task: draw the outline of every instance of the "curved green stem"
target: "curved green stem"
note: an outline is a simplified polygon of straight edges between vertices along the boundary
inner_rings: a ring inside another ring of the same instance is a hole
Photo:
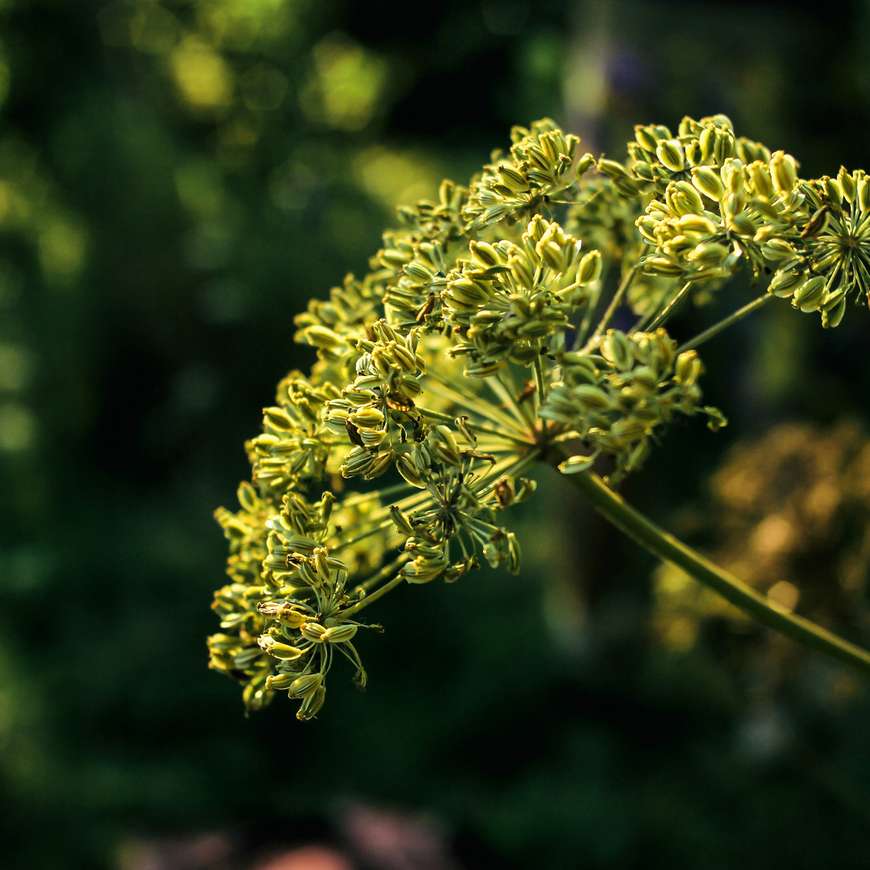
[[[546,397],[546,388],[540,354],[535,358],[533,366],[534,370],[536,386],[536,393],[538,406],[542,405]]]
[[[404,582],[406,577],[401,573],[397,573],[392,579],[372,592],[355,604],[339,612],[337,616],[343,619],[358,612],[373,603]]]
[[[586,496],[603,516],[652,554],[679,567],[696,580],[716,592],[737,607],[758,621],[796,640],[842,661],[870,676],[870,652],[845,640],[808,620],[773,606],[762,596],[736,577],[713,563],[647,518],[606,485],[600,477],[591,473],[567,476],[569,480]]]
[[[622,301],[626,293],[634,281],[640,269],[640,265],[636,265],[627,272],[621,281],[603,315],[593,332],[584,346],[587,350],[594,342],[605,330]]]
[[[516,435],[498,429],[494,429],[478,423],[469,420],[467,424],[469,429],[477,433],[487,434],[503,440],[509,441],[516,445],[527,447],[535,442],[530,439],[524,439]],[[417,405],[416,408],[424,417],[446,423],[450,424],[454,423],[456,416],[452,416],[448,414]]]
[[[696,348],[765,304],[771,299],[776,298],[771,294],[765,293],[745,305],[728,316],[724,318],[679,347],[678,352]]]
[[[693,281],[689,280],[683,284],[679,291],[670,299],[662,310],[653,319],[645,329],[645,331],[651,332],[664,324],[676,308],[689,293],[693,286]]]

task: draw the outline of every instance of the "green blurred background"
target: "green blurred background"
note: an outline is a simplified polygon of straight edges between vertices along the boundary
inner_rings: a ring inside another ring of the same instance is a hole
[[[245,720],[237,687],[206,670],[204,636],[215,628],[209,597],[223,576],[224,542],[210,514],[248,473],[241,442],[256,431],[279,376],[311,356],[291,343],[292,315],[352,270],[363,271],[396,204],[431,194],[443,174],[463,180],[506,140],[510,125],[550,114],[595,148],[618,155],[635,122],[677,123],[683,114],[728,113],[741,133],[797,154],[807,175],[870,164],[870,3],[475,0],[394,6],[338,0],[0,0],[0,839],[3,867],[251,868],[282,852],[288,869],[340,867],[407,868],[866,867],[870,832],[870,694],[810,652],[771,659],[767,636],[726,619],[711,619],[691,642],[666,643],[653,631],[654,565],[551,480],[520,521],[527,566],[518,578],[483,571],[450,588],[437,585],[398,593],[381,608],[387,633],[364,644],[371,686],[362,694],[338,673],[319,721],[300,725],[286,702]],[[691,424],[674,431],[626,492],[656,517],[690,532],[712,508],[707,480],[733,444],[795,418],[825,428],[845,418],[870,433],[869,313],[856,311],[833,336],[780,305],[709,346],[706,394],[730,415],[732,427],[716,437]],[[862,640],[860,621],[834,626]],[[691,311],[678,321],[686,331],[703,321]]]

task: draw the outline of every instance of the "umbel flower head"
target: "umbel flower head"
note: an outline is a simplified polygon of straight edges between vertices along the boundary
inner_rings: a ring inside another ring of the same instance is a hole
[[[297,717],[310,719],[323,707],[332,663],[345,658],[361,687],[367,679],[357,644],[376,626],[362,618],[364,610],[398,586],[457,580],[483,563],[517,572],[521,546],[509,524],[509,509],[536,491],[528,472],[537,461],[556,465],[566,475],[604,474],[612,485],[639,468],[674,419],[701,414],[713,430],[726,422],[721,412],[702,403],[699,344],[763,301],[778,297],[836,327],[850,302],[862,301],[870,290],[870,186],[863,171],[803,181],[794,157],[735,135],[728,118],[683,119],[676,134],[661,125],[638,126],[624,162],[592,155],[548,118],[513,130],[508,152],[498,152],[465,187],[445,180],[434,199],[404,207],[363,277],[350,276],[296,317],[296,340],[313,348],[310,372],[291,371],[278,385],[274,404],[264,409],[262,431],[246,444],[253,474],[238,490],[239,509],[216,511],[229,543],[228,583],[214,594],[221,631],[209,638],[210,666],[242,682],[245,706],[259,710],[281,692],[298,701]],[[726,280],[745,265],[754,280],[771,279],[759,299],[682,345],[664,328],[672,313],[687,296],[700,303],[722,295]],[[637,317],[630,330],[611,329],[612,317],[624,306]]]

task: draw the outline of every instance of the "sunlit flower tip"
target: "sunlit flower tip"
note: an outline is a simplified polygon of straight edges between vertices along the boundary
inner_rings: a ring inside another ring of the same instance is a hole
[[[278,691],[287,690],[298,678],[295,673],[289,672],[268,675],[265,684],[266,689],[270,691]]]
[[[311,615],[298,603],[292,603],[286,600],[261,601],[257,607],[258,613],[273,618],[289,628],[299,628]]]
[[[777,194],[783,195],[791,192],[797,182],[798,177],[796,160],[792,156],[781,151],[776,151],[770,159],[770,174]]]
[[[562,473],[568,475],[580,473],[587,471],[594,465],[596,458],[595,454],[585,456],[580,454],[571,456],[559,463],[558,470]]]
[[[317,691],[323,686],[325,676],[321,673],[313,673],[296,677],[286,686],[289,696],[293,698],[303,698]]]
[[[322,641],[333,644],[343,644],[348,642],[354,638],[358,630],[358,626],[354,624],[346,624],[335,625],[328,627],[322,637]]]
[[[305,654],[304,650],[279,641],[271,635],[263,635],[258,638],[258,644],[263,651],[267,654],[282,661],[292,661],[300,658]]]
[[[679,140],[673,139],[665,139],[658,143],[656,149],[656,154],[661,162],[669,169],[673,172],[679,172],[685,167],[685,153]]]
[[[692,169],[692,182],[699,192],[703,194],[715,202],[719,202],[724,195],[725,189],[721,179],[720,174],[710,167],[701,166]]]
[[[316,716],[323,706],[326,695],[325,687],[322,684],[313,690],[304,695],[302,702],[296,714],[297,719],[302,720],[307,720]]]

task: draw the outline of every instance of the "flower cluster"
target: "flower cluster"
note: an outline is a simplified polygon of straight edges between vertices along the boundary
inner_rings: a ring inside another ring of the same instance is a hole
[[[716,408],[700,406],[701,393],[698,383],[703,366],[696,352],[688,350],[678,354],[676,344],[662,328],[653,333],[638,332],[628,335],[613,329],[595,342],[588,353],[566,352],[559,356],[563,381],[555,383],[540,411],[541,417],[567,428],[559,436],[561,443],[575,440],[583,444],[589,453],[576,453],[559,464],[562,473],[578,473],[589,469],[602,454],[615,459],[615,470],[610,476],[612,482],[618,482],[625,474],[638,469],[649,452],[656,432],[671,422],[677,414],[689,416],[699,412],[706,413],[711,428],[718,428],[726,422]]]
[[[502,513],[533,494],[536,483],[526,474],[537,461],[556,465],[564,474],[604,473],[613,485],[640,466],[673,419],[702,414],[715,429],[725,417],[702,402],[698,345],[725,326],[718,324],[680,345],[665,325],[687,293],[701,303],[745,262],[756,280],[772,276],[763,298],[788,297],[802,311],[819,311],[825,326],[840,323],[847,301],[866,297],[870,288],[870,184],[862,171],[814,180],[800,179],[796,159],[736,135],[727,117],[682,120],[677,135],[661,125],[638,126],[624,162],[582,152],[580,140],[546,119],[512,130],[510,151],[499,153],[465,186],[443,181],[435,199],[400,208],[397,225],[386,232],[365,276],[350,276],[296,317],[296,341],[315,349],[310,372],[290,372],[278,385],[275,403],[263,411],[262,431],[246,444],[252,474],[238,490],[239,510],[216,512],[229,544],[228,581],[214,596],[221,631],[209,638],[210,666],[242,682],[246,707],[259,710],[280,691],[299,701],[297,717],[308,720],[321,710],[333,661],[347,659],[362,687],[367,677],[357,648],[365,609],[399,586],[457,580],[481,564],[518,571],[521,550]],[[637,318],[629,329],[611,328],[615,315]]]
[[[507,240],[493,244],[472,240],[469,245],[469,256],[460,260],[447,277],[444,295],[445,320],[459,340],[451,353],[469,357],[465,373],[473,377],[487,377],[507,364],[528,365],[541,354],[542,349],[557,350],[574,315],[594,299],[593,291],[601,271],[601,257],[597,250],[582,254],[580,241],[564,232],[558,223],[546,221],[539,214],[530,221],[518,244]]]
[[[637,190],[645,206],[635,225],[649,247],[641,259],[645,272],[702,286],[728,279],[745,263],[756,281],[773,273],[768,289],[774,296],[790,299],[794,307],[806,313],[819,313],[824,327],[835,327],[842,321],[848,300],[859,301],[870,293],[870,185],[863,170],[851,172],[842,167],[836,178],[800,179],[798,161],[791,155],[736,136],[729,120],[721,115],[696,121],[684,118],[676,137],[664,126],[638,126],[625,163],[604,159],[598,165],[620,191]]]
[[[530,128],[514,127],[511,132],[512,145],[509,154],[503,157],[497,150],[492,156],[492,162],[484,167],[479,177],[472,180],[470,197],[463,210],[470,231],[506,220],[514,220],[534,214],[536,210],[559,196],[568,200],[578,180],[595,162],[593,155],[579,153],[580,139],[576,135],[566,134],[549,118],[531,123]]]

